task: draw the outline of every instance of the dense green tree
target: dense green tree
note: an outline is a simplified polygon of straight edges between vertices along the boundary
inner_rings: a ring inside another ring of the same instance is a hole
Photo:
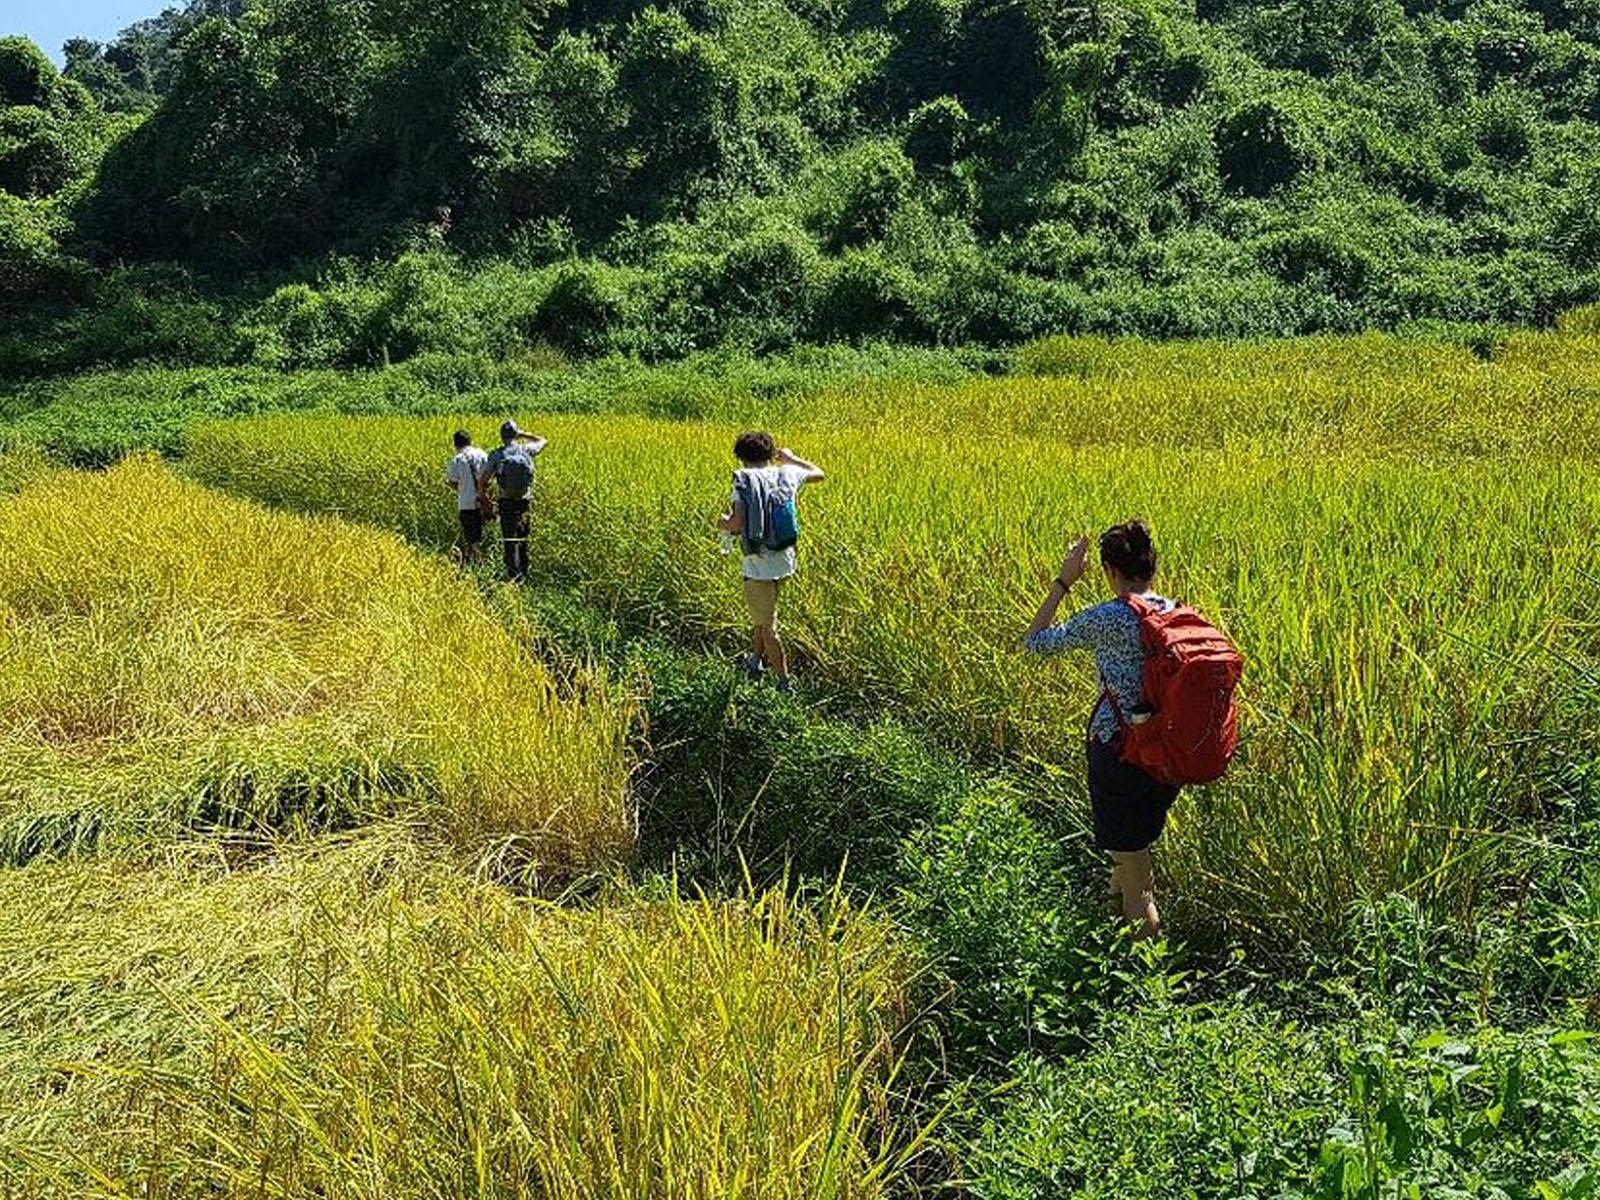
[[[24,37],[0,37],[0,101],[9,106],[47,107],[52,101],[57,84],[57,73],[47,56],[35,45]]]

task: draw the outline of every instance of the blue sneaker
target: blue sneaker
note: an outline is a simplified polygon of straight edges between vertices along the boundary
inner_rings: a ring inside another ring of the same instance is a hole
[[[780,693],[787,695],[792,695],[795,691],[792,678],[786,675],[778,677],[775,684],[776,690]]]
[[[742,665],[745,675],[752,680],[759,679],[766,669],[766,664],[760,655],[750,653],[744,659]]]

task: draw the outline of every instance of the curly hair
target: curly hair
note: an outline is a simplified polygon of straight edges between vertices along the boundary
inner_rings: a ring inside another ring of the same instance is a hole
[[[737,438],[734,449],[736,457],[745,464],[758,464],[770,461],[776,452],[776,443],[771,434],[766,432],[744,432]]]

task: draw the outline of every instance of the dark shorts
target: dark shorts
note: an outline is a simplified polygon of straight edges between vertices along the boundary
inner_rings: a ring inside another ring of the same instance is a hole
[[[1163,830],[1169,810],[1180,788],[1160,783],[1141,768],[1122,762],[1115,746],[1090,737],[1088,747],[1088,779],[1096,844],[1101,850],[1130,853],[1147,849],[1158,839]]]
[[[459,510],[459,515],[461,527],[465,544],[469,546],[476,546],[481,544],[483,540],[484,520],[482,512],[475,508],[470,510]]]

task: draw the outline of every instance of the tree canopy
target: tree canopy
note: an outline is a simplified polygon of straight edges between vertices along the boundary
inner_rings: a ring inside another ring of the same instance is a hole
[[[1600,164],[1600,0],[1096,0],[1053,6],[1030,0],[457,0],[195,0],[132,27],[108,46],[69,42],[64,75],[22,39],[0,41],[0,255],[14,263],[45,246],[101,279],[110,265],[176,264],[199,290],[230,293],[289,275],[330,295],[355,261],[380,274],[418,248],[453,256],[449,272],[515,262],[544,300],[579,297],[600,332],[564,335],[575,345],[666,353],[726,341],[761,347],[832,336],[1006,342],[1048,331],[1085,329],[1158,335],[1283,333],[1429,322],[1539,323],[1600,294],[1600,220],[1592,200]],[[60,302],[44,274],[12,300]]]

